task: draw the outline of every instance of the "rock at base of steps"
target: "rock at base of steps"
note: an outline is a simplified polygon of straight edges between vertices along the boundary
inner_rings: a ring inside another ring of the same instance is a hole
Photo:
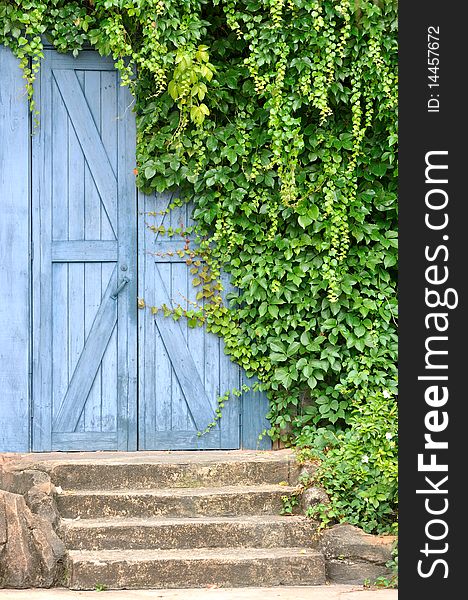
[[[22,588],[31,587],[49,587],[61,581],[65,554],[65,547],[62,541],[56,535],[50,522],[38,515],[31,512],[22,495],[0,490],[0,587]]]
[[[379,577],[391,577],[391,571],[386,567],[386,563],[391,560],[392,547],[396,539],[394,536],[381,536],[371,535],[352,525],[340,524],[323,531],[320,538],[320,546],[326,561],[326,567],[327,579],[333,583],[362,584],[368,580],[372,583]]]

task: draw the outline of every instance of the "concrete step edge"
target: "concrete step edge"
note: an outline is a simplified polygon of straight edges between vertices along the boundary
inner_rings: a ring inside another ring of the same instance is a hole
[[[197,561],[206,560],[223,562],[228,561],[245,561],[260,558],[303,557],[323,557],[322,553],[316,549],[299,547],[265,548],[227,548],[220,547],[214,548],[168,549],[155,549],[120,550],[101,550],[97,551],[83,550],[70,550],[68,554],[71,562],[87,562],[98,564],[118,562],[133,563],[172,560]]]
[[[82,452],[84,451],[37,453],[29,453],[21,456],[22,462],[30,468],[38,466],[53,468],[59,465],[73,465],[114,464],[118,465],[135,464],[199,464],[237,462],[250,462],[254,461],[270,463],[294,461],[296,456],[293,449],[282,449],[280,450],[160,450],[116,451],[96,451]]]
[[[36,460],[31,461],[31,468],[47,471],[56,485],[65,489],[94,490],[101,488],[115,489],[126,488],[146,489],[167,487],[174,488],[195,486],[205,487],[230,485],[230,482],[248,486],[250,482],[260,484],[277,483],[284,480],[293,486],[298,478],[300,467],[291,451],[264,452],[244,451],[218,451],[214,452],[140,452],[131,454],[125,453],[99,453],[95,455],[87,453],[79,453],[75,456],[66,455],[58,458],[56,453],[51,454],[49,459],[39,460],[35,454]]]
[[[193,487],[140,489],[92,490],[71,489],[63,490],[57,495],[64,497],[103,496],[109,497],[124,496],[134,497],[135,496],[148,496],[163,497],[167,496],[176,497],[223,495],[259,493],[284,491],[285,494],[295,492],[296,486],[285,486],[277,484],[261,484],[248,486],[243,485],[235,486],[211,487]]]
[[[108,528],[127,527],[166,527],[192,525],[197,525],[238,524],[243,526],[254,525],[287,524],[291,525],[308,524],[312,527],[318,523],[304,516],[298,515],[289,516],[279,515],[266,515],[252,515],[246,516],[242,515],[230,516],[166,517],[118,517],[118,516],[95,518],[61,518],[60,527],[91,529],[104,527]]]
[[[315,550],[297,547],[269,548],[233,548],[175,550],[87,551],[71,551],[68,563],[68,586],[74,589],[94,589],[98,583],[110,589],[178,588],[185,587],[204,588],[208,586],[229,587],[237,587],[269,585],[319,585],[326,582],[325,560],[323,554]]]

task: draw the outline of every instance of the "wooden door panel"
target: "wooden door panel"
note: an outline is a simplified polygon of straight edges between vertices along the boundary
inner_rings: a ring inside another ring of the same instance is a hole
[[[221,421],[206,435],[198,436],[198,432],[204,429],[211,418],[206,411],[206,401],[202,407],[196,405],[205,395],[213,412],[217,407],[217,398],[229,390],[240,389],[242,384],[253,385],[253,381],[225,354],[223,340],[201,328],[189,328],[184,317],[177,322],[159,312],[154,317],[149,309],[139,312],[139,418],[140,448],[145,449],[202,449],[243,448],[266,449],[272,446],[266,435],[259,441],[259,434],[270,427],[265,417],[268,410],[268,402],[263,392],[245,391],[238,397],[232,395],[223,408]],[[193,286],[189,268],[177,251],[185,247],[186,240],[176,235],[172,237],[153,232],[150,227],[176,228],[192,225],[192,207],[189,203],[166,212],[172,196],[167,195],[139,196],[139,294],[149,306],[160,306],[164,303],[174,307],[180,304],[185,308],[196,301],[197,288]],[[223,297],[234,291],[227,274],[222,274]],[[186,376],[178,377],[178,372],[182,369],[188,374],[192,389],[185,385]],[[187,349],[191,359],[191,364],[185,365]]]
[[[33,191],[33,241],[40,250],[34,261],[33,306],[35,315],[33,339],[34,357],[33,371],[34,421],[34,446],[36,450],[66,449],[136,449],[136,336],[130,332],[136,325],[136,197],[133,174],[135,146],[134,118],[130,108],[131,100],[128,91],[120,87],[112,62],[85,51],[76,60],[47,50],[36,91],[40,112],[40,126],[33,143],[33,170],[37,184]],[[124,277],[129,283],[116,298],[115,293]]]
[[[114,269],[88,335],[85,339],[82,315],[82,303],[78,297],[77,308],[73,302],[69,307],[68,313],[69,319],[69,333],[70,347],[68,361],[69,382],[67,386],[67,390],[53,421],[53,429],[60,432],[72,432],[76,429],[89,395],[117,321],[117,301],[111,297],[118,285],[117,272],[117,266]],[[72,290],[80,289],[72,279],[69,285]],[[82,264],[72,264],[68,268],[82,267]],[[64,365],[60,367],[65,370]]]
[[[117,180],[89,106],[84,91],[80,85],[79,76],[73,69],[53,69],[53,76],[58,87],[68,114],[72,130],[69,129],[71,150],[70,155],[73,162],[70,174],[73,179],[71,189],[73,198],[85,198],[80,189],[84,186],[84,165],[83,154],[86,158],[86,163],[96,185],[105,212],[114,232],[117,232]],[[83,153],[78,150],[78,143]],[[84,239],[80,237],[70,239]],[[76,148],[76,152],[72,151]]]
[[[214,412],[205,385],[203,364],[197,367],[189,347],[190,333],[184,321],[175,321],[171,318],[166,318],[160,310],[155,316],[154,320],[160,340],[165,347],[167,358],[171,364],[171,380],[166,382],[167,387],[172,383],[172,394],[173,402],[172,419],[174,427],[186,427],[202,429],[214,419]],[[154,292],[155,306],[170,306],[175,303],[171,299],[179,293],[187,293],[187,274],[185,265],[176,263],[169,264],[169,277],[164,278],[157,263],[154,265]],[[166,285],[172,283],[170,288],[172,296],[168,291]],[[204,357],[202,353],[197,359],[202,361]]]
[[[198,435],[214,418],[218,397],[230,389],[239,387],[240,375],[239,368],[223,353],[223,340],[201,328],[189,328],[185,318],[176,321],[159,311],[155,316],[148,310],[140,313],[140,446],[145,449],[195,449],[238,448],[240,437],[239,421],[240,401],[235,397],[226,403],[221,422],[206,435]],[[192,284],[192,276],[184,259],[176,253],[186,242],[176,235],[172,238],[154,234],[146,225],[178,228],[189,224],[192,207],[186,205],[172,210],[167,214],[144,215],[149,212],[163,212],[171,200],[167,197],[141,197],[140,212],[140,294],[150,306],[182,306],[188,309],[190,301],[195,301],[197,290]]]

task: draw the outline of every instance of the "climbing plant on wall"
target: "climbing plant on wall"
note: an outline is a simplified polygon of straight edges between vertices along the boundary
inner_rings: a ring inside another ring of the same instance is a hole
[[[396,157],[396,1],[371,0],[0,0],[0,40],[19,57],[34,111],[33,83],[43,52],[43,35],[60,51],[78,53],[86,44],[113,58],[123,81],[134,92],[138,128],[136,184],[146,192],[176,190],[174,203],[193,201],[199,250],[185,250],[198,292],[199,304],[172,314],[223,336],[229,355],[260,381],[271,401],[272,434],[285,441],[321,427],[344,428],[356,407],[383,390],[392,395],[396,392]],[[221,269],[228,272],[239,291],[228,304],[221,302],[219,276]],[[183,227],[166,235],[187,235]]]

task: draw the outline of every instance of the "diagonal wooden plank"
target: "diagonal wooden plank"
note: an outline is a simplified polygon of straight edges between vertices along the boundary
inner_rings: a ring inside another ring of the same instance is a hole
[[[82,352],[70,382],[66,395],[54,420],[53,427],[53,432],[73,432],[78,422],[92,386],[95,377],[110,339],[117,320],[117,302],[110,297],[116,289],[117,279],[117,265],[114,269]]]
[[[158,313],[155,317],[155,322],[168,353],[177,378],[186,400],[189,409],[196,426],[199,430],[203,430],[214,418],[214,412],[195,364],[188,348],[179,322]],[[158,306],[165,304],[171,307],[171,301],[158,268],[155,263],[155,286],[156,302]]]
[[[53,74],[82,149],[87,163],[97,188],[114,233],[117,233],[117,199],[118,191],[117,180],[104,147],[99,133],[95,125],[94,120],[75,73],[73,69],[54,69]]]

